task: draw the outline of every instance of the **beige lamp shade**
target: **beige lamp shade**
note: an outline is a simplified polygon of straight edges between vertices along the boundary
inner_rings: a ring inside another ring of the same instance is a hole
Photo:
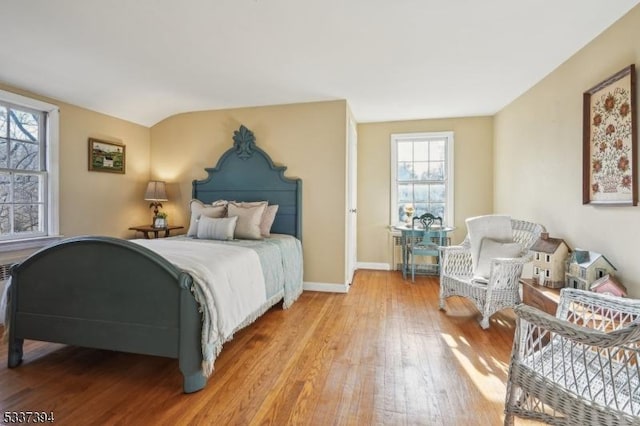
[[[145,194],[145,200],[150,201],[168,201],[166,193],[165,181],[149,181]]]

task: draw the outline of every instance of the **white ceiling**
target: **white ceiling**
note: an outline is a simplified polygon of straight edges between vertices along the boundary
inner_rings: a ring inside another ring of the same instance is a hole
[[[0,24],[3,58],[0,64],[0,82],[148,126],[174,114],[189,111],[341,99],[347,100],[358,122],[486,115],[495,113],[523,93],[623,15],[640,0],[448,0],[22,0],[1,1]]]

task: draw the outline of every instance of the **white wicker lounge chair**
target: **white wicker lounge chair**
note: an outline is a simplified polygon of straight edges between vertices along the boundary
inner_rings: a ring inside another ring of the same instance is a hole
[[[542,225],[525,221],[511,219],[511,224],[514,241],[522,245],[521,257],[493,259],[491,263],[491,273],[487,283],[474,279],[469,239],[468,235],[460,246],[440,247],[441,256],[439,308],[445,310],[445,298],[453,296],[461,296],[471,300],[482,314],[480,325],[484,329],[488,329],[490,316],[502,309],[512,307],[521,302],[519,287],[519,282],[524,264],[532,260],[529,250],[545,230]]]
[[[518,319],[508,378],[505,408],[505,425],[513,425],[514,415],[519,417],[540,420],[550,424],[573,425],[640,425],[640,300],[626,299],[575,289],[563,289],[557,313],[555,317],[526,305],[519,305],[516,309]]]

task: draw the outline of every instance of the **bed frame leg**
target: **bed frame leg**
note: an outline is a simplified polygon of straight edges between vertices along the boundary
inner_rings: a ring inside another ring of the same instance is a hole
[[[207,380],[199,370],[198,372],[193,374],[189,375],[183,373],[184,380],[183,385],[183,389],[185,393],[192,393],[200,390],[204,388],[206,384]]]
[[[194,298],[189,289],[192,285],[190,276],[184,274],[181,278],[181,303],[180,326],[179,359],[179,368],[184,378],[183,387],[185,393],[192,393],[201,390],[206,385],[207,379],[203,374],[202,367],[201,320],[198,311],[198,306]]]
[[[8,367],[13,368],[17,367],[22,363],[23,359],[23,345],[24,339],[11,339],[11,337],[9,341],[8,358]]]

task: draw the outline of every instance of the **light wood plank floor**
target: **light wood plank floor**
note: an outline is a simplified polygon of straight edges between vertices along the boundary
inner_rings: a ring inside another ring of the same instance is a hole
[[[514,331],[513,311],[508,310],[493,316],[490,330],[484,331],[478,325],[479,313],[462,298],[448,298],[446,313],[438,310],[438,282],[436,278],[419,277],[414,284],[403,280],[399,272],[357,271],[353,286],[348,294],[305,292],[289,311],[274,308],[224,346],[207,387],[198,393],[186,395],[181,392],[181,379],[176,360],[72,347],[49,343],[26,342],[24,365],[10,370],[6,368],[6,345],[0,351],[0,408],[4,411],[54,411],[57,424],[163,424],[244,425],[248,424],[373,425],[502,425],[506,375]]]

